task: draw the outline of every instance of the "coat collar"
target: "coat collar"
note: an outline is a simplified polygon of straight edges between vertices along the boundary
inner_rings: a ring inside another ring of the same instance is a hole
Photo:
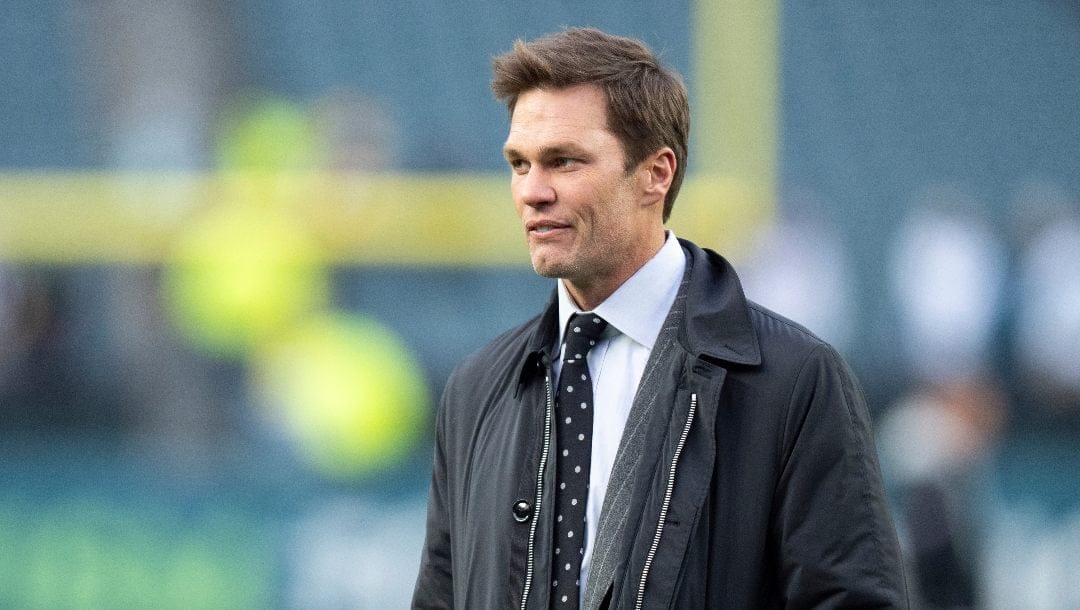
[[[558,334],[558,298],[556,290],[552,290],[551,295],[543,312],[535,322],[533,333],[529,336],[525,351],[518,368],[519,373],[515,398],[519,395],[523,387],[532,376],[541,371],[546,371],[550,365],[550,354],[555,353],[554,343]]]
[[[735,271],[728,261],[714,251],[700,248],[688,240],[678,239],[688,259],[686,271],[688,283],[685,289],[686,317],[678,336],[679,342],[687,352],[695,357],[742,365],[759,365],[761,361],[760,348],[750,316],[750,309]],[[554,341],[558,334],[558,294],[553,290],[545,310],[540,316],[530,337],[519,369],[518,392],[532,374],[550,365],[550,354],[555,353]]]
[[[760,347],[750,316],[750,309],[734,269],[722,256],[708,249],[701,249],[690,241],[679,239],[688,257],[689,286],[687,286],[686,319],[679,337],[680,342],[689,353],[697,357],[706,357],[720,361],[745,365],[759,365],[761,361]]]

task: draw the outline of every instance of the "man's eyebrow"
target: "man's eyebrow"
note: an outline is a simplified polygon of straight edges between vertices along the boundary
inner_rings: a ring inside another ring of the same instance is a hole
[[[569,143],[562,143],[551,146],[541,148],[541,156],[545,157],[571,155],[578,155],[583,154],[583,148],[573,143],[567,142]]]
[[[584,154],[583,148],[573,143],[568,142],[542,147],[538,150],[541,158],[570,155],[580,155]],[[507,158],[515,158],[523,156],[514,146],[503,146],[503,155]]]

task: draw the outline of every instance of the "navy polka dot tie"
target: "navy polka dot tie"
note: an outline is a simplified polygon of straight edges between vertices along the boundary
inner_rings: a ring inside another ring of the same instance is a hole
[[[588,494],[593,414],[593,387],[586,356],[607,326],[607,322],[592,314],[581,314],[570,317],[566,333],[565,347],[556,403],[557,420],[556,433],[556,516],[552,576],[552,608],[579,608],[579,576],[585,541],[585,511]]]

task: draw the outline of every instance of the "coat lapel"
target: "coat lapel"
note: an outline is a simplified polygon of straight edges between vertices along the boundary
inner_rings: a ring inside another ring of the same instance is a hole
[[[676,337],[683,321],[685,297],[688,280],[685,276],[677,296],[653,347],[631,407],[612,469],[594,543],[590,570],[583,607],[591,609],[599,607],[607,591],[611,586],[616,572],[626,555],[626,533],[632,515],[640,515],[640,504],[643,498],[638,485],[639,473],[653,471],[658,453],[656,449],[663,439],[654,432],[664,427],[655,424],[668,420],[672,407],[673,379],[677,378],[684,358]],[[636,504],[638,509],[631,511]]]

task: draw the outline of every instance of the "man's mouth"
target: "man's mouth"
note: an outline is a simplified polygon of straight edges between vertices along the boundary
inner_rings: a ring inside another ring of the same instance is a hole
[[[540,235],[545,235],[557,230],[568,228],[569,225],[548,221],[531,221],[526,224],[526,228],[529,233]]]

